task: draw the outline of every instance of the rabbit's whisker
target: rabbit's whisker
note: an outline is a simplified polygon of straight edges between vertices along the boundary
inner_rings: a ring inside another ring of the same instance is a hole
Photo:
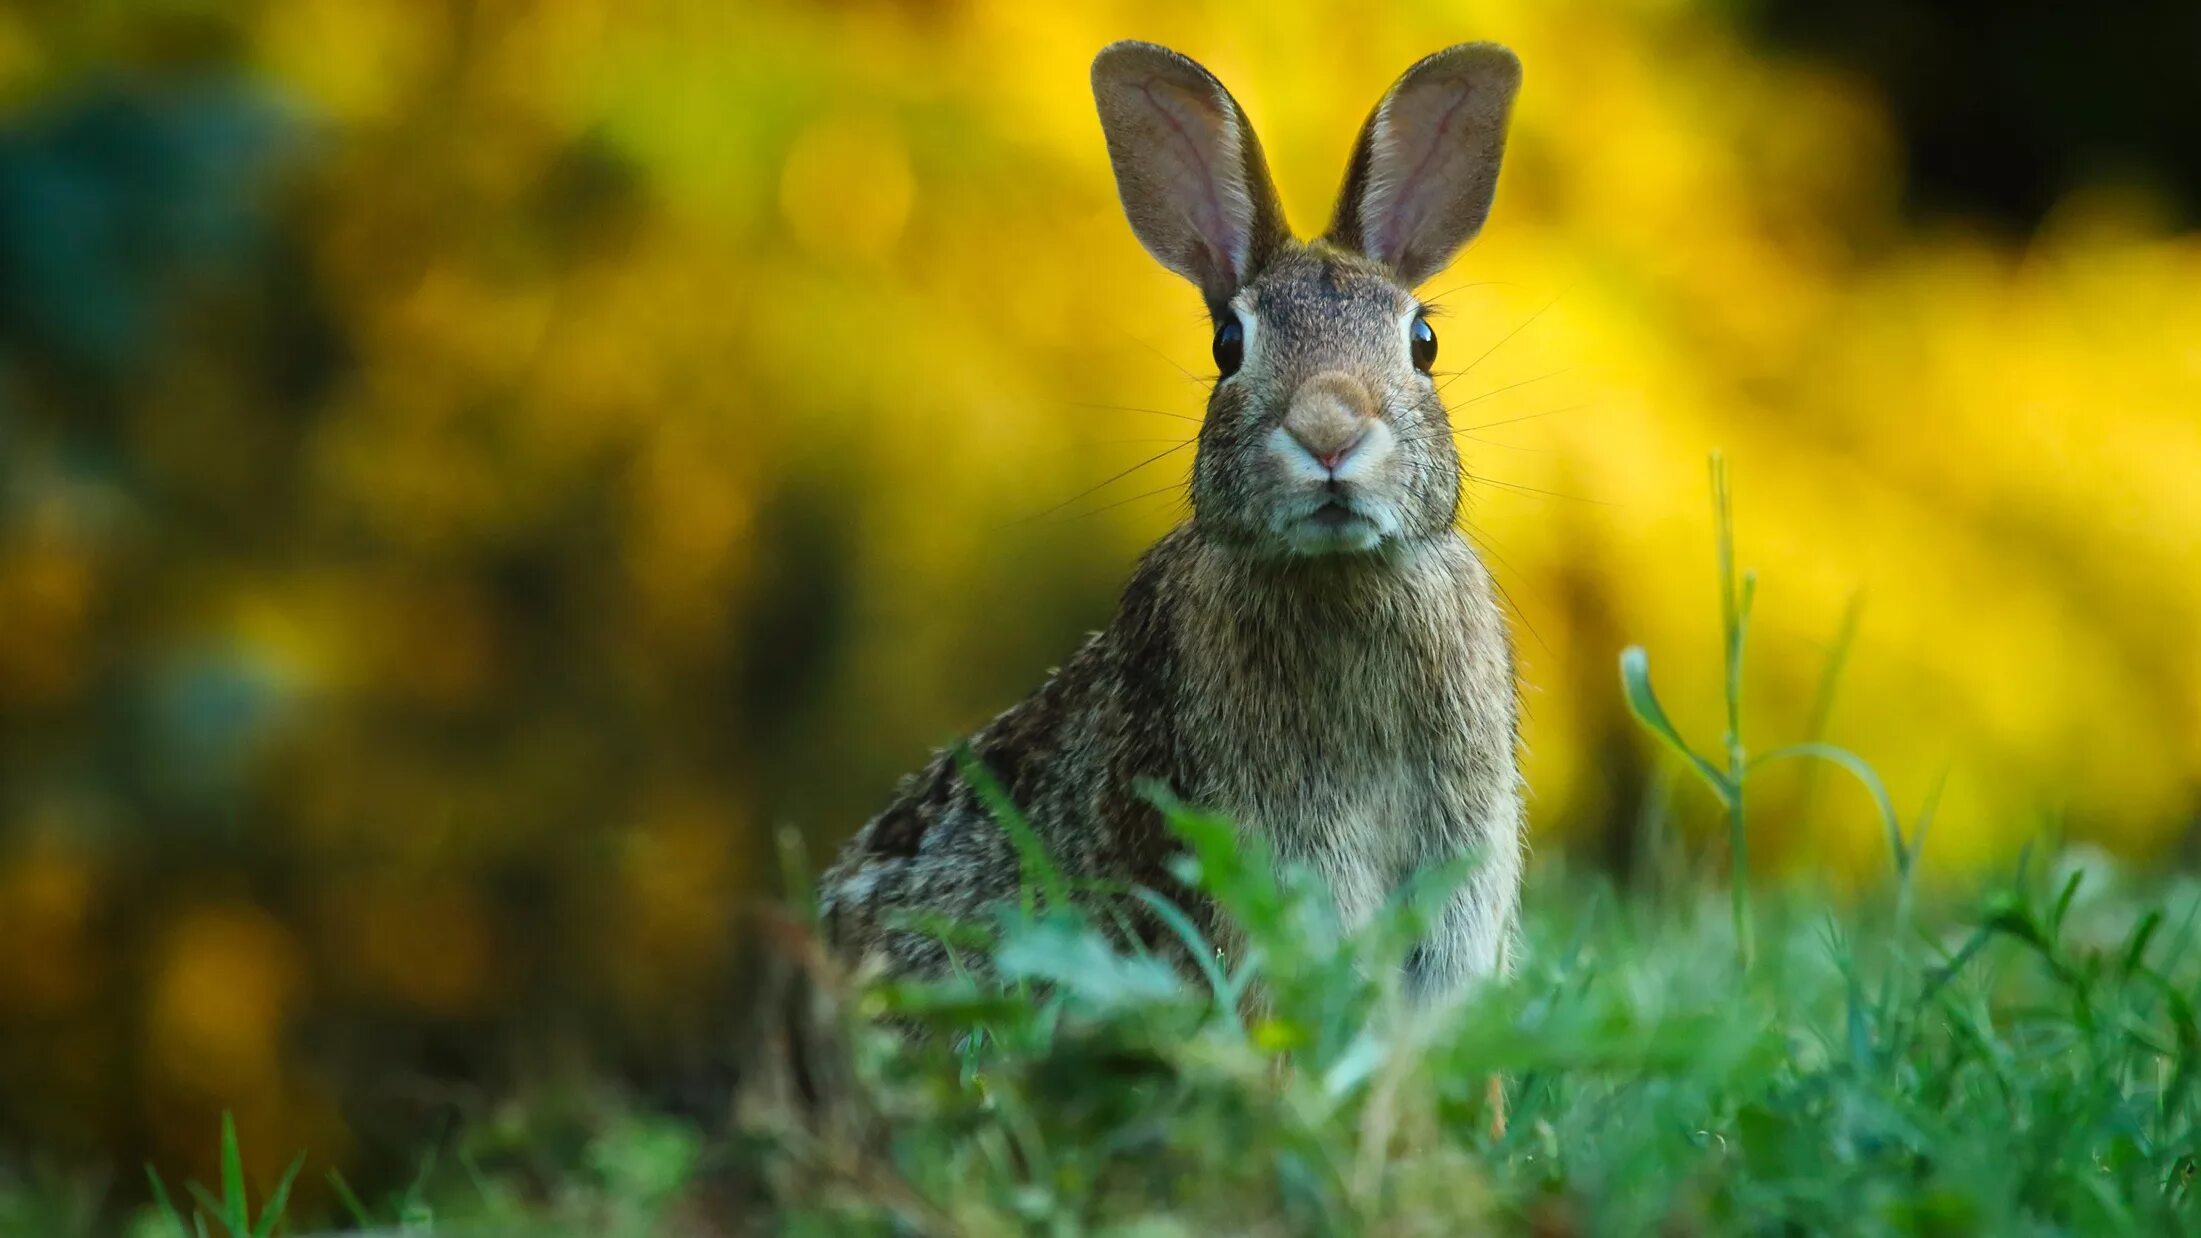
[[[1473,543],[1501,566],[1515,575],[1526,585],[1530,578],[1511,564],[1498,550],[1494,542],[1486,532],[1477,527],[1462,514],[1457,526]],[[1517,603],[1496,573],[1492,571],[1490,578],[1503,599],[1547,655],[1553,651],[1543,639],[1525,610]]]
[[[1466,427],[1456,433],[1474,432],[1579,410],[1589,406],[1586,404],[1573,405]]]
[[[1557,449],[1546,447],[1534,447],[1504,443],[1478,437],[1466,431],[1458,431],[1453,433],[1453,437],[1462,437],[1481,446],[1517,452],[1535,454],[1548,454]]]
[[[1617,507],[1621,505],[1609,501],[1541,489],[1524,484],[1475,474],[1463,468],[1458,472],[1462,482],[1480,484],[1537,496],[1608,507]],[[1448,471],[1440,465],[1431,462],[1407,460],[1402,462],[1407,468],[1443,477]]]
[[[1195,439],[1185,438],[1146,437],[1078,442],[1064,446],[1063,451],[1083,450],[1093,448],[1133,445],[1171,444],[1180,446],[1194,442]]]
[[[1517,288],[1521,285],[1502,279],[1479,279],[1470,283],[1456,284],[1428,298],[1429,304],[1434,304],[1457,292],[1465,292],[1471,288]]]
[[[1464,436],[1472,436],[1475,432],[1578,410],[1585,408],[1588,404],[1578,404],[1476,425],[1426,433],[1403,436],[1400,441],[1407,444],[1434,441],[1444,437],[1458,438]],[[1491,446],[1511,446],[1492,442]],[[1515,447],[1516,451],[1531,449]],[[1477,442],[1489,442],[1477,438]]]
[[[1525,494],[1608,507],[1618,507],[1617,503],[1542,489],[1518,483],[1477,475],[1462,469],[1461,474],[1463,481],[1491,486]]]
[[[1039,520],[1056,513],[1143,469],[1193,445],[1197,441],[1188,439],[1112,475],[1106,479],[1020,522],[1025,523]]]
[[[1184,483],[1175,483],[1103,505],[1065,518],[1064,523],[1086,519],[1135,502],[1167,493],[1185,490]]]
[[[1563,367],[1547,373],[1494,388],[1464,399],[1456,404],[1448,406],[1448,412],[1453,412],[1505,392],[1563,375],[1570,371],[1572,367]]]
[[[1144,407],[1092,402],[1071,401],[1066,403],[1068,407],[1093,410],[1139,413],[1172,418],[1200,425],[1204,419],[1181,413]]]
[[[1473,360],[1460,372],[1463,374],[1472,370],[1512,339],[1543,316],[1546,312],[1558,303],[1559,297],[1554,298],[1501,338]],[[1440,395],[1445,387],[1458,380],[1458,375],[1437,388]]]
[[[1160,358],[1189,380],[1211,388],[1215,384],[1213,379],[1205,378],[1188,369],[1150,342],[1121,327],[1116,329],[1126,337]]]

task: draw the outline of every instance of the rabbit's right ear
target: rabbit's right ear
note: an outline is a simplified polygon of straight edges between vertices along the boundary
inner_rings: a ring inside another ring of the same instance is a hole
[[[1159,45],[1128,40],[1105,47],[1094,62],[1091,81],[1125,212],[1142,245],[1160,262],[1198,285],[1212,308],[1224,305],[1289,236],[1259,144],[1240,107],[1216,78],[1194,61]]]

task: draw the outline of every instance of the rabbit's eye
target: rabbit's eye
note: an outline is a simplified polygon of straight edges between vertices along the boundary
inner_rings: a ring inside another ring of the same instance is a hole
[[[1219,325],[1213,341],[1212,354],[1221,379],[1227,379],[1238,371],[1243,361],[1244,331],[1241,323],[1234,315]]]
[[[1429,373],[1437,354],[1437,338],[1426,318],[1417,315],[1410,329],[1410,348],[1413,365],[1419,371],[1425,374]]]

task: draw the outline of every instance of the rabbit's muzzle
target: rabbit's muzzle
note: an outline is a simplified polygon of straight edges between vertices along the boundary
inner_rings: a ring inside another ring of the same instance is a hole
[[[1296,388],[1281,422],[1269,437],[1268,448],[1283,483],[1273,525],[1294,553],[1306,555],[1369,550],[1398,531],[1399,518],[1388,496],[1387,474],[1396,436],[1376,413],[1377,402],[1362,381],[1342,371],[1328,370],[1309,377]]]

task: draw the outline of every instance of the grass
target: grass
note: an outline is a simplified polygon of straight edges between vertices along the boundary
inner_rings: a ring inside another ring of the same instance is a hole
[[[1157,797],[1186,851],[1180,872],[1245,928],[1245,953],[1221,959],[1166,899],[1136,892],[1190,947],[1197,977],[1123,944],[1106,913],[1068,907],[1056,871],[1004,800],[1032,896],[954,934],[960,948],[990,953],[992,978],[873,986],[855,996],[863,1012],[931,1030],[912,1040],[857,1019],[852,1044],[865,1135],[825,1140],[786,1112],[724,1138],[609,1105],[568,1118],[562,1143],[528,1122],[468,1132],[449,1167],[376,1206],[330,1180],[353,1225],[411,1232],[703,1233],[730,1219],[792,1234],[1625,1233],[2146,1234],[2199,1231],[2201,943],[2197,884],[2136,879],[2105,858],[2041,853],[1965,892],[1921,897],[1913,881],[1931,810],[1904,822],[1864,760],[1816,738],[1754,754],[1743,744],[1740,689],[1754,580],[1735,571],[1726,474],[1714,460],[1728,724],[1717,744],[1692,744],[1667,720],[1641,649],[1622,655],[1621,691],[1646,728],[1707,786],[1727,816],[1732,879],[1623,890],[1545,859],[1531,885],[1516,972],[1448,1012],[1416,1009],[1396,981],[1429,910],[1472,862],[1420,876],[1371,924],[1346,932],[1311,876],[1277,865],[1218,818]],[[1839,903],[1804,886],[1752,887],[1746,865],[1746,794],[1753,772],[1782,760],[1811,760],[1852,774],[1869,792],[1885,826],[1890,870],[1881,888]],[[141,1235],[278,1233],[288,1174],[255,1213],[224,1126],[222,1193],[190,1188],[188,1214],[163,1201],[140,1216]],[[760,1175],[770,1214],[728,1207],[722,1186],[732,1161]],[[1488,1087],[1501,1075],[1507,1113],[1501,1130]]]

